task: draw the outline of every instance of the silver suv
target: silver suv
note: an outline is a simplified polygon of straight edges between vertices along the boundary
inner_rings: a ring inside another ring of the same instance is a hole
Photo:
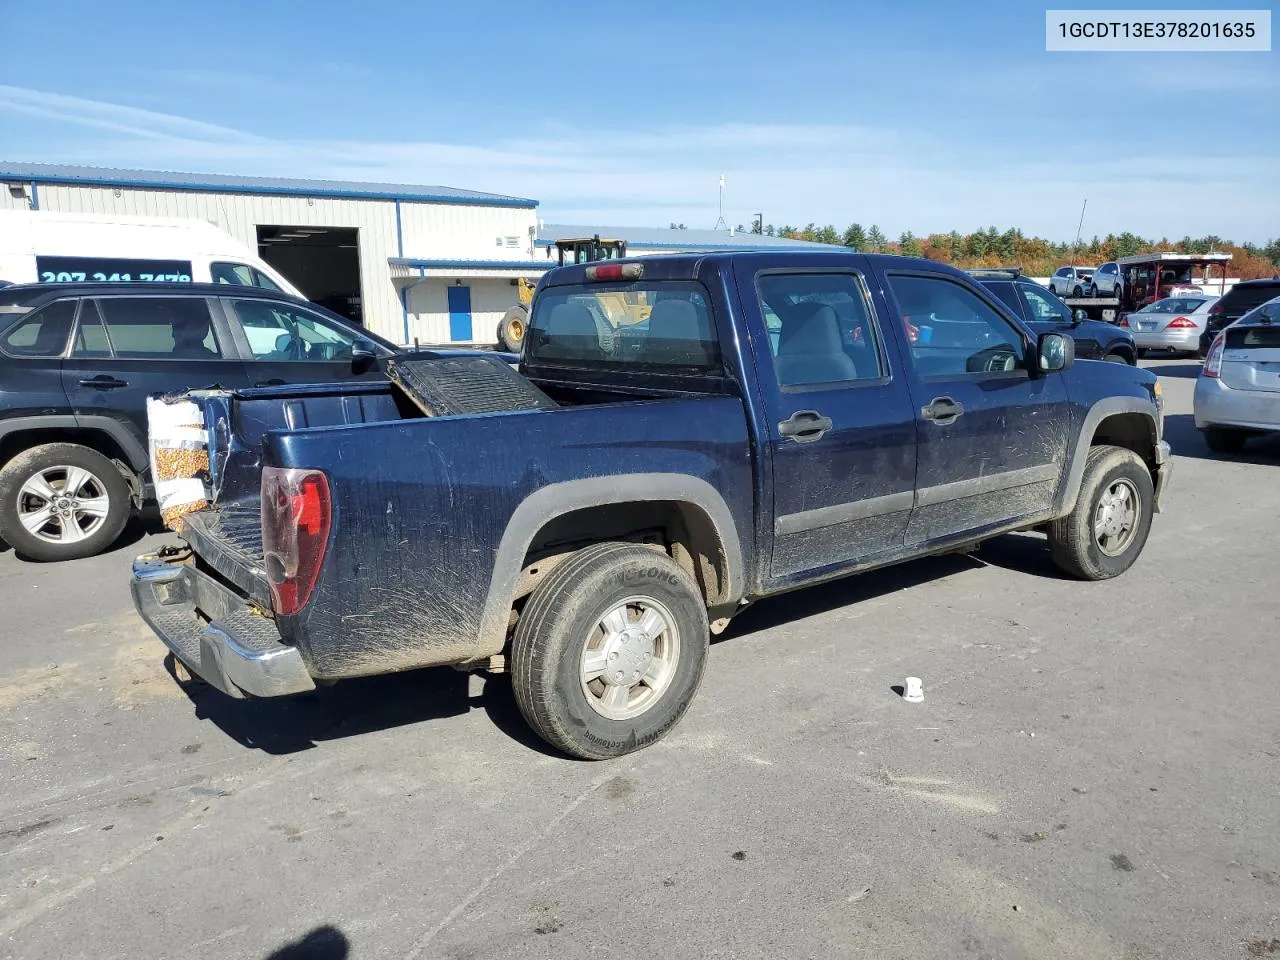
[[[1082,297],[1085,290],[1089,288],[1093,273],[1092,268],[1068,266],[1063,266],[1058,269],[1049,281],[1049,289],[1058,296],[1065,297]]]
[[[1106,262],[1097,267],[1094,271],[1088,287],[1087,293],[1088,297],[1119,297],[1121,289],[1121,278],[1117,262]]]

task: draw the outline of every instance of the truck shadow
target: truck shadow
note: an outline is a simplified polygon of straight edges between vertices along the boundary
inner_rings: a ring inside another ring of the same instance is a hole
[[[1280,462],[1280,438],[1272,435],[1250,438],[1241,452],[1218,454],[1209,450],[1200,431],[1196,429],[1193,414],[1166,415],[1164,422],[1164,437],[1169,443],[1175,456],[1219,461],[1263,465],[1274,465]]]
[[[287,755],[316,747],[319,743],[464,715],[474,709],[482,709],[497,729],[526,747],[551,756],[561,756],[533,733],[519,713],[507,676],[486,676],[480,694],[470,694],[470,677],[465,673],[446,667],[346,680],[303,695],[276,699],[233,699],[204,684],[182,684],[182,688],[193,704],[197,719],[207,720],[244,747],[275,755]]]
[[[1052,563],[1044,535],[1028,533],[1001,536],[986,542],[973,554],[930,557],[884,568],[760,601],[735,618],[722,635],[711,638],[717,643],[784,625],[791,622],[874,599],[901,590],[909,589],[964,572],[992,566],[1047,579],[1070,579]]]

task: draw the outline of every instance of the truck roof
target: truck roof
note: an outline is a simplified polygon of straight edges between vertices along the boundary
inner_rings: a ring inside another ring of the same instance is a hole
[[[569,265],[549,270],[539,283],[543,286],[579,285],[587,282],[586,270],[607,264],[611,267],[626,264],[641,264],[643,279],[660,280],[693,280],[705,269],[731,262],[758,264],[764,261],[783,269],[794,263],[799,267],[841,267],[852,257],[865,257],[887,269],[912,269],[945,274],[972,279],[959,269],[938,261],[887,254],[862,253],[834,248],[829,250],[723,251],[671,254],[625,258],[586,264]]]

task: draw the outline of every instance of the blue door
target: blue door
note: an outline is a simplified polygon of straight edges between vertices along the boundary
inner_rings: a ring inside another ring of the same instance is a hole
[[[470,291],[469,287],[455,285],[447,288],[450,325],[450,340],[456,342],[469,342],[473,341]]]

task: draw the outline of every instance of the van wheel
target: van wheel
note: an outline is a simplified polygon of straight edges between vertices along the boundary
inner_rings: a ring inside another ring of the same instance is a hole
[[[21,554],[33,560],[49,562],[89,557],[102,552],[116,540],[128,520],[131,507],[129,486],[113,462],[91,448],[69,443],[53,443],[36,446],[13,457],[0,472],[0,536]]]
[[[1065,572],[1084,580],[1104,580],[1125,572],[1140,555],[1149,534],[1154,504],[1154,486],[1146,464],[1132,450],[1110,445],[1099,445],[1090,449],[1076,503],[1071,513],[1051,523],[1048,535],[1052,559]]]
[[[626,543],[604,543],[585,548],[561,563],[532,594],[518,622],[511,647],[512,683],[517,705],[530,726],[549,743],[573,757],[602,760],[632,752],[659,740],[679,721],[699,688],[710,638],[706,609],[696,584],[670,557],[655,550]]]
[[[509,352],[520,353],[527,329],[529,315],[527,309],[522,306],[518,305],[510,308],[505,314],[498,328],[498,340],[500,345]]]

